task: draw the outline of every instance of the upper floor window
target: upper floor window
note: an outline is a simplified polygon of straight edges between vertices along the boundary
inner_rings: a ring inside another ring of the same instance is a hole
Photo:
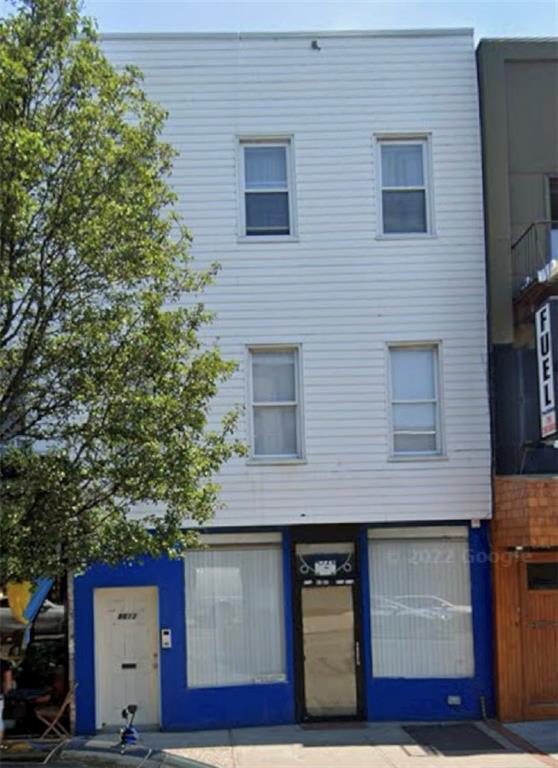
[[[293,234],[293,199],[291,177],[291,143],[287,140],[280,141],[267,141],[241,142],[242,193],[243,197],[241,235],[249,237],[289,236]]]
[[[300,458],[302,454],[301,445],[301,411],[299,377],[299,348],[250,348],[251,374],[251,386],[252,456],[257,459],[261,458],[270,459]]]
[[[381,233],[385,235],[406,234],[424,234],[432,231],[429,180],[428,143],[427,139],[379,139],[380,211]]]
[[[408,456],[428,454],[441,454],[442,448],[440,421],[439,373],[439,357],[437,345],[400,346],[395,344],[389,348],[390,366],[391,393],[392,450],[394,456]]]

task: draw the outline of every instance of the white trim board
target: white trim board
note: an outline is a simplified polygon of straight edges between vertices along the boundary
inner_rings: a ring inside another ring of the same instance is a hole
[[[205,546],[243,545],[250,544],[281,544],[283,535],[279,532],[262,532],[242,533],[229,533],[199,534],[200,543]]]
[[[418,526],[416,527],[394,527],[369,529],[367,533],[368,539],[415,539],[438,538],[465,539],[468,535],[468,529],[464,526]]]

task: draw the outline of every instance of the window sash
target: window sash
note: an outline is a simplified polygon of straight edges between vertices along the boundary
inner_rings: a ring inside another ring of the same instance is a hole
[[[298,405],[298,400],[285,400],[283,401],[261,401],[253,402],[252,404],[254,408],[263,407],[292,407]]]
[[[396,237],[401,235],[408,236],[429,234],[432,230],[429,167],[429,142],[427,138],[394,139],[386,138],[379,138],[377,158],[378,167],[379,189],[378,201],[380,230],[383,235]],[[383,198],[385,192],[396,192],[403,193],[420,192],[424,193],[424,229],[393,231],[387,231],[385,224],[385,216]],[[383,175],[383,161],[382,150],[383,146],[399,147],[412,146],[420,146],[422,154],[422,168],[423,184],[403,185],[384,184]]]
[[[246,236],[252,236],[263,234],[289,235],[290,231],[290,222],[291,216],[288,189],[274,190],[250,190],[246,189],[244,195],[244,211]],[[259,202],[263,202],[263,207],[258,209]],[[272,206],[268,204],[273,197]],[[273,221],[274,217],[278,220]]]
[[[283,194],[289,191],[287,185],[283,187],[257,188],[251,188],[248,186],[245,187],[245,192],[253,195],[257,195],[259,194],[264,195],[273,193],[278,194]]]
[[[392,191],[403,192],[410,191],[408,192],[415,191],[426,191],[426,185],[420,186],[390,186],[382,185],[382,191]]]
[[[383,234],[387,236],[407,236],[424,235],[428,233],[426,190],[388,190],[384,189],[381,194],[382,198],[381,204],[382,214]]]
[[[265,238],[270,236],[287,237],[292,236],[294,227],[293,222],[292,174],[291,165],[291,142],[288,138],[283,141],[275,141],[241,140],[240,145],[241,169],[241,191],[242,201],[241,212],[242,236],[250,238],[261,236]],[[266,187],[250,185],[246,177],[246,157],[245,150],[251,148],[283,148],[285,152],[286,177],[284,186],[279,184],[272,187]],[[287,196],[287,217],[285,223],[272,226],[253,224],[248,227],[247,214],[247,196],[264,195],[281,194]]]
[[[254,458],[263,459],[272,457],[277,458],[298,458],[298,435],[296,406],[289,406],[284,408],[272,407],[254,409],[253,413],[254,433],[254,439],[253,448]]]
[[[441,415],[439,385],[439,345],[425,345],[417,344],[415,345],[392,345],[388,346],[389,364],[389,387],[390,391],[391,447],[392,455],[397,456],[439,455],[442,451],[441,438]],[[401,351],[410,350],[429,350],[432,355],[432,362],[434,398],[412,398],[408,399],[394,398],[393,394],[395,386],[392,352],[396,350]],[[434,405],[434,429],[415,429],[395,427],[395,405],[424,405]],[[396,450],[396,437],[404,435],[435,436],[435,448],[431,450],[418,450],[408,451]]]
[[[381,188],[386,191],[390,190],[394,191],[411,190],[417,191],[427,189],[427,184],[426,145],[426,140],[422,139],[412,140],[414,139],[404,140],[398,140],[384,139],[379,141],[380,149],[380,166]],[[421,147],[422,173],[423,183],[410,185],[400,184],[384,184],[383,151],[383,147]]]
[[[434,435],[438,432],[434,429],[428,430],[430,429],[421,429],[395,429],[394,432],[395,435]]]
[[[279,236],[288,235],[289,233],[289,227],[269,226],[262,226],[258,227],[251,227],[247,228],[247,236],[253,236],[270,234],[274,234]]]
[[[280,189],[286,189],[288,185],[287,168],[287,147],[285,143],[278,143],[274,144],[259,142],[261,143],[245,143],[244,148],[244,164],[246,188],[251,189],[264,191],[270,189],[277,183]],[[258,157],[263,159],[263,164],[253,164],[251,169],[256,170],[251,181],[248,177],[249,158],[251,155],[253,159]],[[280,158],[278,163],[274,160],[268,160],[270,155]],[[271,167],[271,179],[268,178],[266,172]],[[273,170],[280,170],[277,175],[273,176]]]
[[[250,429],[251,457],[257,459],[267,459],[300,458],[302,452],[301,447],[301,435],[300,386],[299,347],[272,347],[263,347],[249,348],[250,382],[250,389],[249,393],[251,410]],[[254,362],[258,353],[287,352],[292,353],[293,365],[293,379],[295,399],[266,401],[254,399]],[[290,408],[295,410],[295,453],[256,453],[255,413],[258,408],[275,409]]]

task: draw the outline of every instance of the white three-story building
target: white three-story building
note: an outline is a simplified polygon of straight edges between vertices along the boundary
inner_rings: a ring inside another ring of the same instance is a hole
[[[492,708],[489,569],[486,521],[490,514],[490,463],[481,156],[474,47],[471,30],[411,32],[108,36],[103,43],[114,64],[136,63],[144,72],[147,94],[170,111],[165,136],[179,151],[173,177],[182,213],[194,236],[193,254],[200,267],[217,259],[223,268],[205,301],[218,317],[207,333],[239,367],[215,402],[215,418],[241,403],[240,437],[249,445],[249,457],[231,461],[220,474],[223,506],[204,535],[205,548],[176,561],[147,562],[132,568],[97,567],[75,580],[77,721],[80,732],[118,723],[123,705],[138,704],[137,722],[168,728],[224,727],[334,718],[390,719],[471,718]]]

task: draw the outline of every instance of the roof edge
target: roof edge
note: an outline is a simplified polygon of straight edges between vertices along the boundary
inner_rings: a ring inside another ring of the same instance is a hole
[[[484,37],[479,40],[478,47],[484,44],[499,45],[528,44],[551,44],[558,45],[558,36],[535,36],[531,37]]]
[[[253,39],[284,39],[325,38],[414,37],[451,36],[473,36],[474,32],[473,28],[439,28],[372,30],[337,30],[257,32],[115,32],[99,33],[100,38],[105,40],[130,39],[228,39],[232,40]]]

